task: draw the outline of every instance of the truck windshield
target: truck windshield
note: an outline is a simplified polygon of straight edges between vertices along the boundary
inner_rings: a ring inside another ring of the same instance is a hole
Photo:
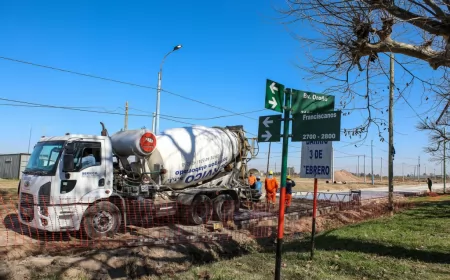
[[[24,172],[25,174],[46,175],[54,175],[56,171],[58,161],[60,157],[61,152],[64,145],[64,141],[50,141],[48,142],[41,142],[37,143],[31,155],[28,163]]]

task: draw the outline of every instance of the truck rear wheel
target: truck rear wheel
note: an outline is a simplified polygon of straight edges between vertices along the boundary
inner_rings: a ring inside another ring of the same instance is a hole
[[[114,236],[117,232],[120,226],[121,222],[121,216],[120,211],[117,206],[110,202],[106,201],[102,201],[89,207],[86,211],[83,218],[83,222],[82,226],[85,233],[90,239],[97,239],[106,237],[110,237]]]
[[[232,220],[233,218],[235,207],[235,202],[233,198],[230,195],[226,194],[221,194],[214,199],[214,203],[213,207],[214,211],[214,219],[220,221],[224,220],[225,221]]]
[[[198,225],[206,223],[211,219],[213,207],[211,199],[205,195],[197,195],[190,206],[184,206],[186,211],[182,212],[184,217],[190,225],[191,224]]]

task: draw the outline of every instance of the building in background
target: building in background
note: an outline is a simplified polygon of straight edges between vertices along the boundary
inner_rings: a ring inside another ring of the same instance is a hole
[[[288,167],[287,170],[287,174],[290,175],[296,175],[295,170],[295,168],[293,167]]]
[[[20,179],[21,173],[25,168],[30,158],[30,154],[22,153],[17,154],[0,154],[0,179]]]

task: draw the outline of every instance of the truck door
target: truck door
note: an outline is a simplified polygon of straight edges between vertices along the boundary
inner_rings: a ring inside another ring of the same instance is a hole
[[[83,202],[92,202],[101,197],[98,197],[100,193],[104,195],[106,183],[106,158],[104,146],[104,140],[94,140],[92,141],[78,141],[75,143],[74,156],[74,164],[75,170],[71,172],[69,178],[65,177],[65,174],[61,174],[61,181],[60,190],[61,200],[64,196],[67,203],[74,203],[81,202],[80,199],[83,198]]]

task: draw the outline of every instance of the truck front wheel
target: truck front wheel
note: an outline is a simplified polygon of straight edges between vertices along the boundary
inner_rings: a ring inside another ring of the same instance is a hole
[[[106,237],[110,237],[114,236],[117,232],[120,226],[121,222],[121,216],[120,211],[117,206],[110,202],[106,201],[102,201],[89,207],[86,211],[84,215],[83,222],[82,226],[85,233],[90,239],[97,239]]]

